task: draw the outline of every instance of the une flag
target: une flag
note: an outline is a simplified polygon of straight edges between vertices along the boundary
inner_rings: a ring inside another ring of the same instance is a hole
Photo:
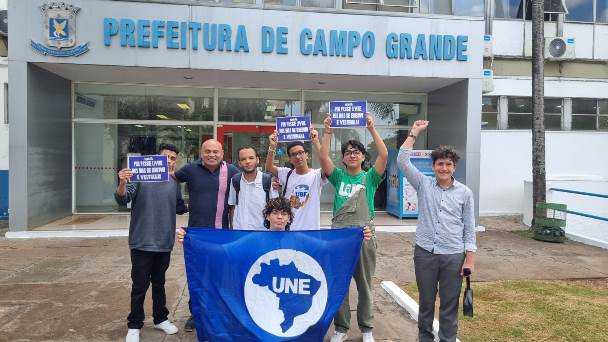
[[[184,246],[185,262],[193,316],[196,321],[198,341],[322,341],[349,287],[353,271],[359,256],[363,235],[361,228],[285,232],[202,229],[191,228],[186,235]]]

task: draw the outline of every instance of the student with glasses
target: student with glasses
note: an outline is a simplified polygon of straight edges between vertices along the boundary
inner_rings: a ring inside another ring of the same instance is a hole
[[[291,230],[311,230],[320,228],[320,203],[321,189],[328,181],[321,171],[321,169],[311,169],[308,164],[310,158],[309,153],[303,142],[298,141],[287,144],[287,153],[290,163],[294,165],[293,169],[285,167],[276,167],[273,162],[278,143],[277,132],[276,130],[269,136],[270,144],[266,161],[266,171],[278,178],[283,187],[282,196],[289,200],[293,214],[293,221],[291,225]],[[311,137],[312,143],[316,151],[320,152],[320,144],[317,131],[311,127]]]
[[[366,114],[367,128],[372,137],[378,153],[376,163],[366,172],[363,167],[367,160],[368,154],[363,144],[356,140],[350,140],[343,143],[341,148],[343,168],[339,168],[335,166],[329,155],[329,149],[332,132],[330,116],[324,120],[325,130],[319,156],[322,171],[329,181],[335,188],[332,224],[333,228],[358,226],[370,228],[373,233],[374,199],[376,191],[383,178],[388,158],[388,150],[374,125],[372,117]],[[371,239],[364,241],[361,248],[359,258],[353,276],[357,285],[358,293],[357,319],[363,342],[373,342],[373,289],[372,278],[374,274],[376,265],[376,240],[375,235]],[[350,316],[349,297],[348,292],[338,312],[334,318],[335,333],[330,342],[340,342],[345,340],[350,326]]]

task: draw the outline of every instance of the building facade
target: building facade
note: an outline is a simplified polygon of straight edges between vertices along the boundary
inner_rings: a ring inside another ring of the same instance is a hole
[[[310,115],[313,126],[320,128],[330,100],[366,100],[388,148],[398,148],[413,121],[424,117],[432,122],[428,134],[418,142],[417,148],[433,148],[440,144],[453,144],[465,155],[456,176],[474,190],[480,214],[522,214],[523,181],[531,178],[531,31],[530,0],[370,0],[72,1],[65,4],[80,8],[68,22],[66,38],[52,25],[58,9],[50,8],[51,2],[29,0],[10,2],[10,16],[28,19],[11,22],[10,59],[10,146],[11,230],[26,230],[73,213],[111,213],[123,211],[112,199],[117,173],[129,153],[152,153],[162,141],[178,145],[181,165],[196,158],[201,141],[212,136],[224,142],[227,160],[234,160],[234,152],[241,144],[252,144],[264,151],[276,117]],[[547,176],[608,179],[608,161],[600,158],[608,144],[608,46],[602,44],[608,37],[608,0],[565,0],[568,14],[546,14],[545,110],[547,133]],[[338,163],[340,142],[356,137],[370,147],[371,139],[365,129],[344,129],[336,133],[330,149]],[[323,204],[328,210],[333,194],[330,186],[324,190]],[[377,196],[377,209],[384,209],[382,189]],[[288,161],[283,151],[278,151],[281,165]],[[483,70],[491,70],[492,77],[485,77]]]
[[[433,122],[431,131],[419,142],[419,149],[450,143],[463,152],[464,158],[456,177],[471,187],[479,198],[479,164],[484,18],[369,10],[347,4],[328,7],[326,2],[266,3],[229,2],[212,5],[201,2],[72,1],[64,4],[31,0],[8,3],[10,16],[24,19],[11,22],[9,83],[10,117],[10,231],[27,230],[74,213],[108,213],[126,210],[115,205],[112,194],[116,185],[116,175],[129,153],[152,154],[162,142],[177,144],[181,164],[197,159],[201,142],[213,136],[224,143],[227,160],[233,161],[237,147],[246,143],[265,151],[276,117],[309,115],[313,126],[320,128],[330,100],[365,100],[388,147],[398,149],[414,119],[426,118]],[[340,129],[332,140],[332,155],[339,162],[340,142],[355,138],[371,147],[372,140],[365,129]],[[324,191],[324,205],[329,207],[332,196],[331,189]],[[284,151],[279,151],[279,163],[288,162]],[[376,205],[382,210],[384,200],[380,194]],[[413,7],[395,6],[410,12]]]

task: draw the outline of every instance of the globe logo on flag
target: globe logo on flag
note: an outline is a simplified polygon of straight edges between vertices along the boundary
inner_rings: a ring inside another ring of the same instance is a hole
[[[310,327],[318,322],[325,310],[328,297],[327,281],[323,270],[317,261],[307,254],[291,249],[279,249],[267,253],[258,258],[250,268],[245,281],[244,296],[247,309],[254,322],[262,329],[269,333],[279,337],[293,337],[301,335]]]

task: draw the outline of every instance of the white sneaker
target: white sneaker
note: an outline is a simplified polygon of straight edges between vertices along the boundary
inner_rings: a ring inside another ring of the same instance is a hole
[[[160,330],[164,331],[165,333],[170,335],[174,334],[178,332],[178,328],[172,323],[168,320],[166,320],[162,322],[154,325],[154,328]]]
[[[330,342],[342,342],[346,340],[347,336],[347,334],[345,333],[335,331],[334,334],[331,339]]]
[[[366,332],[362,333],[362,341],[365,342],[372,342],[376,341],[374,339],[371,331]]]
[[[140,340],[140,329],[128,329],[128,332],[125,339],[125,342],[139,342]]]

